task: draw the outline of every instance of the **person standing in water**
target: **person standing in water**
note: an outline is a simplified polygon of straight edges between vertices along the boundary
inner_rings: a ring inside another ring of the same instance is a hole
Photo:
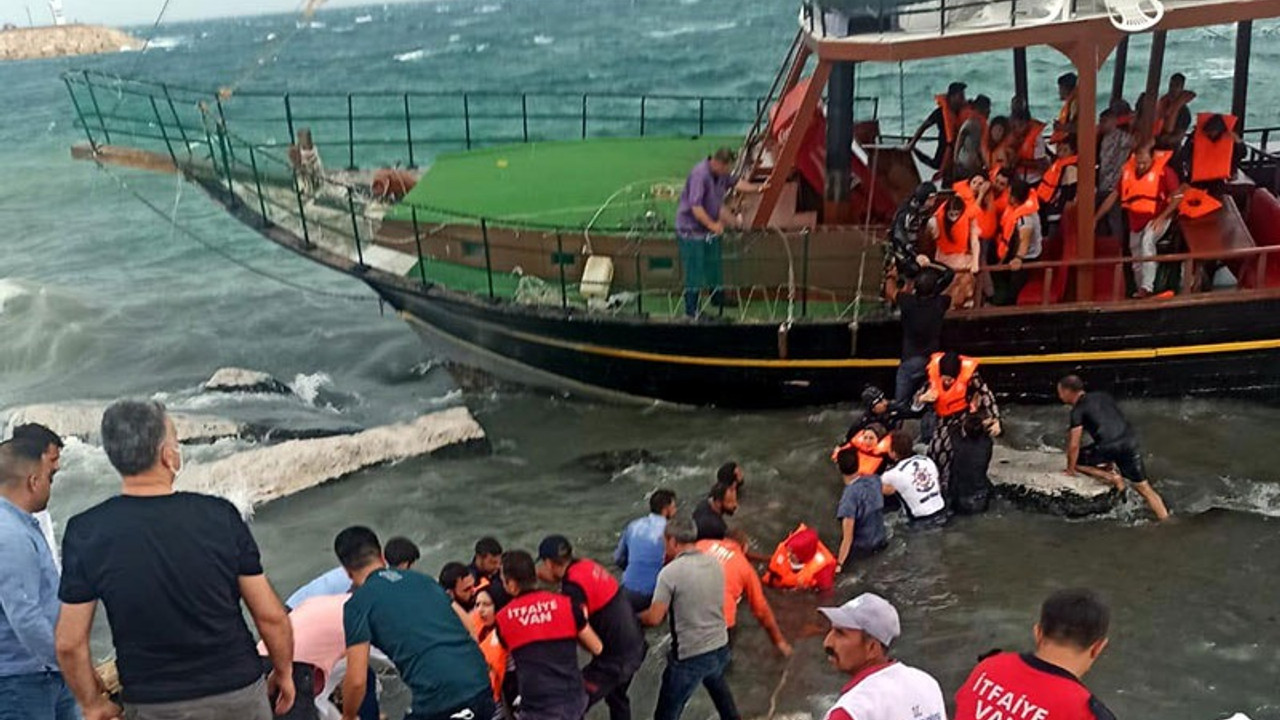
[[[1057,390],[1060,400],[1071,408],[1067,450],[1067,475],[1074,475],[1079,471],[1110,483],[1123,493],[1126,479],[1142,497],[1159,520],[1168,519],[1169,513],[1162,499],[1148,481],[1140,447],[1134,431],[1111,396],[1103,392],[1085,392],[1083,380],[1075,375],[1069,375],[1058,381]],[[1090,445],[1081,448],[1081,440],[1084,432],[1088,432],[1093,441]],[[1105,465],[1114,465],[1116,472],[1109,472],[1100,468]]]

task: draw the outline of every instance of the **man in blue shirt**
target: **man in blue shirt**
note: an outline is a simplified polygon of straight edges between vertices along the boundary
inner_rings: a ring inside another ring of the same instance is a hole
[[[658,575],[665,561],[665,544],[664,533],[667,521],[676,514],[676,495],[671,490],[657,489],[649,497],[650,515],[630,522],[622,534],[614,556],[616,565],[624,571],[622,585],[635,612],[644,611],[650,605],[655,588]]]
[[[73,697],[59,672],[55,650],[54,631],[59,609],[58,593],[59,575],[35,514],[46,509],[51,493],[52,474],[40,458],[44,448],[39,446],[24,446],[22,439],[0,443],[0,720],[77,720],[81,717]]]
[[[853,449],[845,449],[838,454],[837,463],[843,478],[844,488],[837,509],[837,519],[841,522],[842,536],[836,569],[837,574],[842,572],[852,558],[868,556],[882,550],[887,544],[887,534],[883,515],[884,501],[881,478],[876,474],[863,474],[858,467],[858,452]]]

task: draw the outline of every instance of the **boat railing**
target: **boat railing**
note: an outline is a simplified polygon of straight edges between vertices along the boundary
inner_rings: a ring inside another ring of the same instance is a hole
[[[97,144],[112,144],[112,137],[162,142],[161,125],[173,135],[170,139],[199,145],[210,118],[262,147],[284,147],[296,141],[299,129],[309,129],[322,153],[332,162],[335,156],[348,169],[398,165],[415,168],[439,152],[507,144],[606,137],[665,136],[728,136],[736,143],[765,109],[766,98],[754,96],[540,92],[305,92],[283,93],[249,90],[222,92],[89,71],[69,71],[63,77],[78,111],[77,125]],[[877,97],[860,97],[857,101],[875,117],[879,112]]]
[[[1108,12],[1103,0],[811,0],[803,3],[801,13],[801,27],[818,38],[832,38],[903,33],[943,35],[959,31],[1004,27],[1021,27],[1066,19],[1102,15]]]

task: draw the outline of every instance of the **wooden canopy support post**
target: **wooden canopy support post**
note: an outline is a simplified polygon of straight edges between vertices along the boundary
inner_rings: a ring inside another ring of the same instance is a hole
[[[1013,55],[1015,95],[1021,98],[1029,105],[1029,96],[1027,62],[1026,47],[1014,47]]]
[[[1235,58],[1233,80],[1232,113],[1237,119],[1237,134],[1244,128],[1247,108],[1247,88],[1248,90],[1252,31],[1252,20],[1237,22],[1237,28],[1235,46]]]
[[[1114,61],[1110,103],[1113,104],[1118,101],[1124,99],[1124,91],[1129,43],[1129,36],[1125,35],[1120,41],[1116,49]]]
[[[849,198],[850,194],[853,132],[853,109],[855,90],[855,63],[849,62],[832,63],[827,92],[827,120],[825,178],[823,222],[827,224],[843,224],[851,219]]]
[[[831,63],[823,60],[819,60],[802,99],[800,108],[783,144],[765,186],[758,206],[750,224],[752,228],[766,228],[789,177],[794,168],[799,152],[814,116],[817,112],[823,88],[825,87],[831,70]]]
[[[1159,95],[1162,75],[1167,35],[1167,30],[1154,30],[1152,40],[1147,79],[1145,90],[1152,108]]]

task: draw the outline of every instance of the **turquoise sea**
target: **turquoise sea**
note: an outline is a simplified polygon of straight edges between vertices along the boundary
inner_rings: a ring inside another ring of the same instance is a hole
[[[368,523],[385,535],[406,534],[423,545],[425,570],[468,557],[474,538],[492,532],[512,547],[533,547],[543,534],[564,532],[588,555],[606,559],[625,520],[642,513],[644,493],[660,484],[674,487],[689,509],[720,463],[734,457],[747,468],[748,485],[739,517],[766,551],[800,519],[817,525],[831,544],[838,483],[824,453],[848,420],[848,407],[767,413],[617,408],[484,383],[461,389],[402,322],[381,310],[364,286],[275,248],[173,178],[123,172],[119,177],[242,264],[231,263],[176,232],[92,166],[70,160],[68,146],[81,139],[59,73],[74,66],[192,86],[289,91],[495,91],[757,95],[766,91],[795,28],[796,7],[788,0],[442,0],[323,11],[300,28],[293,14],[162,24],[145,53],[0,64],[0,411],[30,403],[140,395],[164,397],[173,407],[296,424],[378,424],[465,402],[487,428],[495,447],[492,457],[408,462],[367,472],[267,507],[253,518],[269,575],[283,595],[332,564],[331,537],[346,524]],[[932,672],[951,695],[982,651],[1028,647],[1037,603],[1050,589],[1083,583],[1102,590],[1116,607],[1112,644],[1088,681],[1120,718],[1217,719],[1241,710],[1256,718],[1280,718],[1280,481],[1276,408],[1198,399],[1131,404],[1160,487],[1181,520],[1164,528],[1150,525],[1134,500],[1111,517],[1072,523],[1004,508],[936,534],[909,534],[897,525],[891,549],[843,580],[832,602],[872,588],[900,605],[905,626],[898,657]],[[771,598],[798,653],[789,663],[772,656],[765,635],[744,618],[731,677],[745,717],[801,713],[820,718],[843,683],[823,659],[815,597],[778,595]],[[1014,86],[1007,52],[965,58],[862,67],[857,94],[877,97],[884,131],[909,132],[947,82],[959,78],[1003,107]],[[1226,27],[1171,33],[1165,71],[1182,71],[1199,96],[1192,109],[1229,108],[1233,33]],[[99,448],[72,441],[55,489],[53,512],[60,521],[113,492],[117,483]],[[1248,126],[1280,125],[1280,25],[1260,22],[1255,32]],[[294,385],[298,399],[207,399],[194,391],[216,368],[230,364],[264,370]],[[1058,408],[1012,408],[1005,426],[1020,445],[1060,444],[1067,417]],[[1066,66],[1052,49],[1029,51],[1033,111],[1045,118],[1056,110],[1054,79]],[[632,687],[638,717],[651,711],[666,646],[655,632],[650,659]],[[573,461],[589,453],[641,448],[654,457],[618,471],[602,472]],[[1130,51],[1129,99],[1145,78],[1146,38],[1137,38]],[[301,292],[245,270],[245,264],[328,294]],[[190,449],[194,461],[232,452],[240,443]],[[687,717],[710,718],[710,703],[699,697]],[[99,626],[98,655],[110,648]]]

